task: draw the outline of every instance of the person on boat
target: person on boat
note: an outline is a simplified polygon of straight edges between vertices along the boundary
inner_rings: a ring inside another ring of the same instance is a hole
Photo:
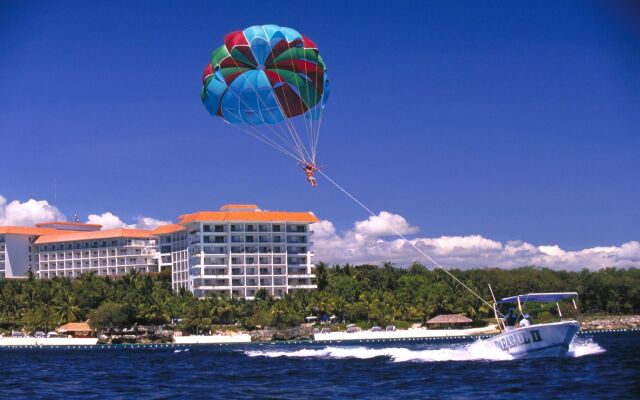
[[[517,322],[517,316],[514,309],[512,308],[508,310],[508,311],[504,318],[505,322],[505,326],[511,328],[515,326]]]
[[[320,170],[319,169],[314,163],[305,162],[300,164],[303,169],[305,172],[307,180],[311,185],[312,187],[316,187],[317,185],[317,181],[314,175],[315,172]]]
[[[531,318],[529,314],[524,314],[522,320],[520,320],[519,325],[519,327],[526,327],[531,325]]]

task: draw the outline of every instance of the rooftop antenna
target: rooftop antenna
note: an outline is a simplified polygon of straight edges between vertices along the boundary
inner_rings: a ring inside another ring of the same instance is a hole
[[[55,177],[53,182],[54,186],[54,202],[57,202],[57,180]]]

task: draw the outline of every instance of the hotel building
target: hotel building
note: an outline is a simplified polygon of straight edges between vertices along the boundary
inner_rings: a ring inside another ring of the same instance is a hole
[[[5,226],[0,226],[0,279],[9,278],[23,278],[27,276],[29,270],[35,271],[37,267],[37,256],[35,242],[37,238],[44,235],[56,233],[57,231],[52,229],[33,227]]]
[[[312,256],[309,225],[319,220],[310,212],[284,212],[262,211],[255,205],[225,205],[218,211],[197,212],[180,216],[178,224],[161,227],[152,232],[158,237],[160,267],[171,266],[173,289],[186,288],[199,297],[205,297],[209,294],[253,298],[259,289],[263,289],[273,296],[280,297],[293,290],[304,289],[314,289]]]
[[[204,211],[180,216],[177,224],[161,226],[152,231],[132,229],[119,229],[101,230],[102,226],[72,222],[54,222],[38,224],[34,227],[0,227],[0,278],[25,277],[30,268],[37,278],[46,279],[54,277],[77,277],[84,273],[92,272],[99,276],[114,276],[126,274],[133,270],[144,273],[157,272],[166,269],[171,269],[172,286],[175,291],[183,288],[192,292],[198,297],[218,295],[253,298],[260,289],[278,298],[293,290],[314,289],[310,224],[319,221],[311,212],[286,212],[262,211],[255,205],[227,205],[216,211]]]
[[[149,231],[132,229],[122,229],[100,230],[101,225],[79,224],[75,223],[72,230],[61,230],[54,234],[43,235],[36,239],[38,258],[38,267],[36,272],[36,277],[45,279],[55,277],[77,277],[84,273],[92,272],[99,276],[123,275],[133,271],[144,273],[159,272],[156,256],[156,241]],[[52,223],[47,225],[59,230],[60,223]],[[41,226],[46,224],[37,224]]]

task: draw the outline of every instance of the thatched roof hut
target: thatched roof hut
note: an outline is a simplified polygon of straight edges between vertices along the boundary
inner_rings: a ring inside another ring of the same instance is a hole
[[[430,319],[427,322],[427,324],[439,324],[443,325],[462,324],[468,324],[472,323],[472,319],[466,317],[466,316],[458,314],[443,314]]]
[[[86,337],[90,335],[92,331],[91,327],[89,326],[88,322],[76,322],[72,323],[68,323],[62,326],[56,328],[56,332],[63,334],[69,334],[75,337]]]

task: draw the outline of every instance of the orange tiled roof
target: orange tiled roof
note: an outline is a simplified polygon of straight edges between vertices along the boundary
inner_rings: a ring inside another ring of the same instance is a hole
[[[57,328],[56,329],[57,332],[89,332],[92,330],[87,322],[76,322],[74,323],[68,323],[64,325]]]
[[[221,207],[220,210],[228,210],[251,209],[253,210],[258,208],[258,206],[254,204],[226,204]]]
[[[290,222],[310,223],[319,222],[319,219],[309,212],[290,212],[268,211],[251,211],[247,212],[239,211],[203,211],[195,213],[182,215],[179,218],[179,224],[185,224],[196,221],[222,221],[226,222],[245,221],[254,221],[258,222],[265,221]]]
[[[102,225],[98,224],[94,224],[77,222],[55,221],[52,221],[50,222],[46,222],[35,224],[36,227],[45,227],[51,225],[77,226],[91,227],[96,228],[102,228]]]
[[[54,229],[46,228],[33,227],[13,226],[0,226],[0,234],[5,234],[28,235],[41,236],[46,235],[57,234],[64,235],[68,231],[62,231]]]
[[[426,322],[429,324],[461,324],[474,322],[472,320],[463,315],[457,314],[443,314],[430,319]]]
[[[56,231],[56,234],[51,234],[39,237],[35,242],[37,244],[42,244],[58,242],[64,242],[84,240],[102,239],[121,238],[125,237],[128,238],[151,238],[151,231],[134,229],[111,229],[111,230],[80,232],[73,232],[57,234],[61,231]]]
[[[187,229],[183,226],[178,224],[170,224],[166,225],[162,225],[151,231],[151,233],[155,235],[168,234],[183,231]]]

